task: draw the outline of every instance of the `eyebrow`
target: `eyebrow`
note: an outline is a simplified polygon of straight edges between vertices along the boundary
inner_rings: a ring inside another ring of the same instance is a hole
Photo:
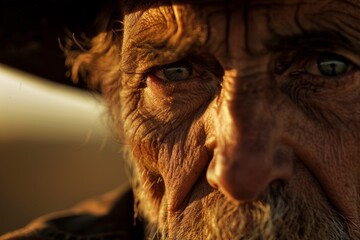
[[[275,33],[269,38],[264,43],[267,49],[271,52],[283,52],[290,51],[296,49],[315,49],[340,47],[356,54],[360,55],[360,41],[352,41],[341,32],[324,30],[326,31],[309,31],[294,35],[290,36],[283,36]]]

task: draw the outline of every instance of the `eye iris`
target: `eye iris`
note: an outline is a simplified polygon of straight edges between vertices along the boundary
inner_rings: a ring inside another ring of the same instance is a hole
[[[347,72],[349,65],[347,60],[340,56],[333,54],[324,54],[319,56],[317,65],[318,65],[319,72],[325,76],[335,76],[340,75]]]
[[[167,80],[172,81],[178,81],[183,80],[189,77],[190,76],[189,71],[189,70],[183,67],[168,67],[170,68],[166,68],[163,70],[164,76],[165,76]]]
[[[181,61],[181,62],[174,63],[163,67],[162,72],[165,79],[163,80],[170,81],[179,81],[186,80],[190,78],[192,74],[192,67],[189,63],[185,61]]]

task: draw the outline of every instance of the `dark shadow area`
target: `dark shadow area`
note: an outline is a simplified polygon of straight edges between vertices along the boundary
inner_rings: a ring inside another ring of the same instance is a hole
[[[60,47],[59,40],[64,39],[66,28],[71,32],[80,33],[88,30],[93,23],[99,10],[106,1],[94,1],[76,0],[78,1],[65,0],[61,1],[57,0],[0,0],[0,63],[8,65],[53,81],[69,85],[75,86],[66,74],[67,70],[64,65],[64,55]],[[85,84],[81,83],[76,86],[85,89]]]

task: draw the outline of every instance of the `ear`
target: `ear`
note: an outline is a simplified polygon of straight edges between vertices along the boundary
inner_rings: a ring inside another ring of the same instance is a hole
[[[86,34],[82,33],[79,38],[77,33],[68,33],[63,49],[66,56],[66,60],[65,64],[69,67],[69,72],[73,81],[76,83],[80,81],[85,83],[89,88],[99,90],[103,92],[108,96],[110,95],[109,91],[116,86],[118,90],[119,85],[120,73],[119,65],[121,58],[120,53],[122,42],[122,30],[123,10],[119,0],[109,0],[104,3],[103,8],[96,19],[94,24],[91,25],[91,34]]]

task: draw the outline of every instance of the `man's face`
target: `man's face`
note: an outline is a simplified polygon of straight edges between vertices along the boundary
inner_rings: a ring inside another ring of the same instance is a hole
[[[135,193],[139,203],[139,210],[148,223],[148,233],[172,239],[343,239],[360,237],[360,170],[358,145],[360,137],[360,1],[251,0],[213,3],[158,5],[132,8],[125,16],[121,55],[121,115],[124,130],[133,154],[136,173]]]

